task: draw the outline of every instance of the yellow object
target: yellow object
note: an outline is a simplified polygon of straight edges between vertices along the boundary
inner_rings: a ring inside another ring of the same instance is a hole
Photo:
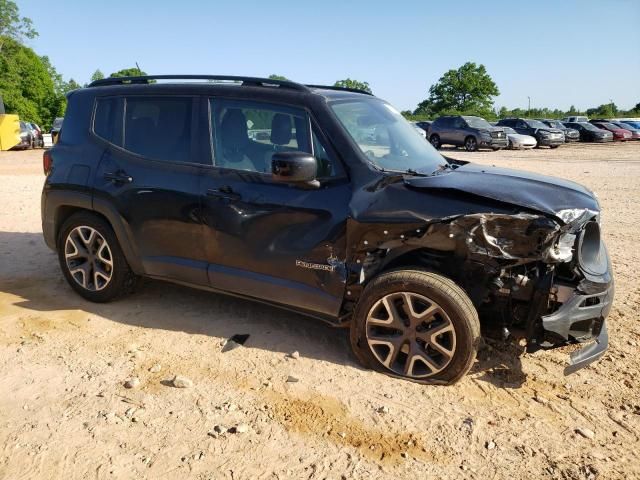
[[[20,124],[18,115],[10,114],[0,114],[0,150],[8,150],[16,145],[20,142]]]

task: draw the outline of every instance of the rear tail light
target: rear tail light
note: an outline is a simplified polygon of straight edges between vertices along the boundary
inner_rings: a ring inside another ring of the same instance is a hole
[[[53,159],[52,154],[50,150],[45,150],[43,154],[43,166],[44,174],[47,175],[50,173],[53,167]]]

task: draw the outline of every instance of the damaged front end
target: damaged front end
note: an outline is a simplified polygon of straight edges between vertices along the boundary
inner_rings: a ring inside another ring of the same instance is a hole
[[[612,304],[614,287],[609,256],[600,235],[599,212],[591,209],[568,209],[559,211],[554,215],[531,213],[474,213],[399,225],[385,225],[384,229],[372,228],[371,224],[353,226],[354,267],[348,284],[350,298],[355,301],[367,280],[380,271],[398,266],[414,265],[443,272],[464,288],[475,305],[485,325],[500,328],[506,337],[515,329],[524,332],[528,352],[595,340],[592,344],[572,354],[565,374],[571,373],[600,358],[607,349],[608,339],[605,321]]]

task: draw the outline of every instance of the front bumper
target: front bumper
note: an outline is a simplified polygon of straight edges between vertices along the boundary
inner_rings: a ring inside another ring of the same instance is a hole
[[[481,138],[479,144],[480,147],[497,148],[506,148],[508,145],[508,138],[493,138],[489,139],[485,138]]]
[[[615,291],[613,279],[606,285],[604,290],[596,293],[584,294],[576,292],[562,304],[560,308],[551,314],[541,317],[544,330],[566,341],[589,338],[593,338],[595,342],[571,354],[569,364],[564,371],[565,375],[572,373],[600,359],[608,348],[608,333],[605,320],[611,308]]]
[[[538,146],[552,146],[561,145],[565,143],[565,139],[564,137],[556,138],[550,138],[539,137],[537,138],[538,144]]]

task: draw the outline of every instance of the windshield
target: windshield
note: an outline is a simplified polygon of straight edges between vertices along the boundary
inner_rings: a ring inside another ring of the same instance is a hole
[[[563,129],[563,130],[567,128],[561,122],[557,121],[550,121],[549,120],[548,125],[554,128]]]
[[[640,122],[632,121],[623,121],[625,122],[620,122],[624,125],[628,125],[633,128],[640,129]]]
[[[483,118],[479,117],[471,116],[466,116],[462,118],[465,120],[469,127],[476,128],[484,128],[489,129],[493,127],[492,125]]]
[[[595,131],[602,130],[592,124],[587,122],[581,122],[581,125],[585,128],[589,130]]]
[[[516,132],[513,128],[509,127],[502,127],[502,128],[506,133],[511,134],[516,134]]]
[[[609,122],[599,122],[598,125],[602,126],[607,129],[613,129],[615,130],[621,128]]]
[[[390,171],[404,172],[411,171],[419,173],[430,174],[447,166],[447,162],[415,129],[397,110],[387,103],[375,98],[367,98],[332,102],[331,107],[341,123],[371,163],[378,168]]]
[[[526,120],[526,122],[531,128],[535,128],[540,129],[540,128],[544,129],[548,129],[550,127],[549,126],[540,121],[536,120]]]

